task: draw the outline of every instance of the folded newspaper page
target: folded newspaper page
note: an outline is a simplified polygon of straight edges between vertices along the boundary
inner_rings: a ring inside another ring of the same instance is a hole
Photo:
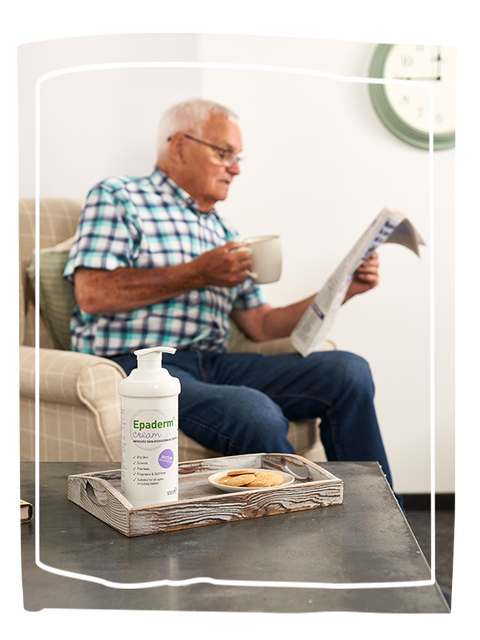
[[[420,256],[419,245],[425,244],[419,233],[404,215],[398,210],[387,205],[380,213],[342,261],[315,298],[296,326],[291,335],[291,342],[296,350],[305,356],[315,350],[326,337],[334,321],[337,312],[344,300],[347,291],[355,272],[362,263],[383,243],[394,243],[402,245],[410,249]]]

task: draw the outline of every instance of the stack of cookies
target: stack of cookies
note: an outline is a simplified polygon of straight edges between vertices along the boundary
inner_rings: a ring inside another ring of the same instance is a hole
[[[223,477],[218,480],[219,484],[230,486],[250,488],[268,487],[280,485],[284,483],[284,478],[280,474],[273,471],[269,471],[260,469],[243,469],[230,471]]]

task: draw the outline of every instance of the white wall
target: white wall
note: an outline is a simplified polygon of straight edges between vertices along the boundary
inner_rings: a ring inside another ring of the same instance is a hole
[[[84,197],[91,186],[106,176],[119,173],[142,175],[151,171],[156,162],[155,140],[159,114],[172,103],[200,94],[202,90],[201,70],[191,68],[179,69],[142,67],[101,70],[100,65],[135,64],[154,62],[166,63],[196,60],[198,47],[196,35],[161,35],[140,34],[97,36],[40,42],[19,46],[19,143],[20,165],[19,187],[20,195],[35,195],[35,84],[40,77],[40,187],[42,196]],[[46,74],[58,72],[64,70],[78,71],[48,78]],[[98,65],[93,71],[90,65]]]
[[[372,107],[366,84],[260,69],[146,69],[83,72],[56,77],[41,84],[41,196],[83,196],[94,182],[112,173],[148,173],[154,164],[154,142],[158,117],[167,105],[196,94],[226,103],[241,116],[246,162],[226,201],[217,207],[244,234],[279,232],[283,238],[284,270],[280,283],[264,286],[271,303],[284,304],[316,291],[342,256],[385,204],[392,204],[406,213],[428,244],[421,249],[421,259],[402,247],[388,245],[380,249],[381,287],[344,305],[330,336],[340,347],[363,355],[371,364],[377,391],[377,410],[397,489],[402,492],[426,492],[430,490],[430,323],[429,304],[431,251],[435,248],[435,364],[435,425],[437,444],[437,492],[454,491],[454,353],[453,334],[454,150],[435,153],[435,237],[431,238],[428,153],[399,141],[381,124]],[[201,61],[206,68],[212,63],[232,63],[321,70],[347,77],[366,77],[375,45],[310,39],[208,35],[132,35],[83,38],[37,43],[20,48],[20,196],[34,194],[33,146],[34,124],[33,84],[38,76],[54,69],[93,63],[147,61]]]

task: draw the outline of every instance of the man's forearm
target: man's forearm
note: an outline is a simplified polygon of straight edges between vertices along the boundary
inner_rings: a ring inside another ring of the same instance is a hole
[[[112,271],[100,269],[76,268],[74,279],[76,300],[82,310],[92,314],[102,314],[126,312],[145,307],[167,300],[192,290],[208,286],[235,287],[248,277],[247,271],[252,265],[248,252],[235,250],[243,245],[233,241],[229,243],[206,252],[194,260],[178,265],[145,269],[120,267]]]
[[[260,307],[243,311],[236,311],[231,314],[233,318],[243,332],[251,339],[255,341],[263,341],[273,339],[288,337],[291,333],[303,314],[316,296],[312,296],[304,300],[284,307],[274,308],[267,304]]]
[[[180,265],[147,269],[125,268],[119,268],[112,271],[82,268],[76,270],[74,279],[76,300],[82,310],[92,314],[103,314],[127,312],[161,302],[202,286],[201,276],[196,272],[193,263],[186,263]]]
[[[314,295],[312,297],[284,307],[274,308],[265,316],[263,324],[264,339],[271,339],[290,336],[293,330],[302,316],[309,306],[314,298]]]

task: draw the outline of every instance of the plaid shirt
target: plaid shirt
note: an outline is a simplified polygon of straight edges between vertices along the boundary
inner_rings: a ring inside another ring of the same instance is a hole
[[[200,214],[195,201],[157,167],[149,177],[136,178],[123,176],[109,178],[94,187],[87,196],[63,276],[73,285],[73,274],[77,267],[112,270],[121,267],[149,268],[169,266],[191,261],[203,253],[238,238],[237,232],[213,210],[206,214]],[[262,292],[250,278],[240,285],[232,288],[210,286],[183,294],[162,302],[130,312],[96,315],[85,313],[76,305],[71,320],[71,350],[104,356],[130,353],[139,348],[161,345],[183,349],[194,348],[214,352],[225,352],[230,332],[229,316],[232,309],[239,310],[257,307],[265,303]]]

